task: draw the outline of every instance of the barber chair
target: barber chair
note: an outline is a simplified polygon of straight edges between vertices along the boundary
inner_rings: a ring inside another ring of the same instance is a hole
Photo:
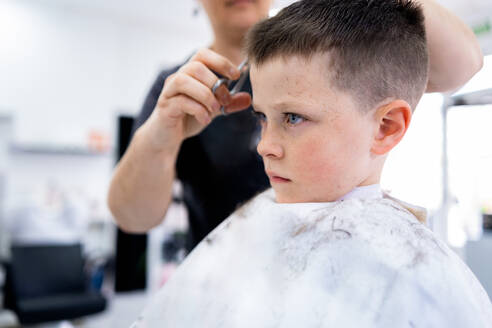
[[[74,319],[103,311],[106,307],[106,299],[97,291],[89,290],[84,271],[84,264],[80,244],[70,245],[12,246],[11,261],[7,267],[6,306],[15,312],[21,324],[33,324],[52,321],[57,321]]]

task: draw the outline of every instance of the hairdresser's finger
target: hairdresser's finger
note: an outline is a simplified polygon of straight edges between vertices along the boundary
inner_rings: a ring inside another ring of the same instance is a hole
[[[218,79],[218,78],[204,63],[197,61],[191,61],[182,66],[178,71],[191,76],[203,84],[210,89],[214,86]]]
[[[197,101],[206,107],[210,113],[216,112],[220,109],[220,105],[214,95],[209,88],[200,82],[188,75],[183,73],[175,73],[166,83],[161,95],[166,98],[170,98],[179,95],[184,94]]]
[[[231,101],[226,107],[225,110],[226,113],[232,113],[237,112],[243,110],[247,108],[251,105],[252,100],[250,94],[246,92],[241,92],[232,96]]]
[[[232,99],[232,98],[229,91],[226,86],[226,85],[223,84],[217,88],[214,94],[216,98],[222,106],[228,106],[230,103]]]
[[[238,79],[240,75],[239,71],[231,61],[224,57],[211,50],[206,48],[202,48],[191,58],[189,62],[194,61],[198,61],[203,63],[210,69],[232,80]]]
[[[179,95],[174,97],[170,100],[173,104],[169,108],[167,112],[164,115],[172,119],[182,119],[184,115],[188,115],[191,117],[187,121],[188,126],[187,128],[192,131],[187,131],[187,134],[192,134],[196,132],[196,130],[210,123],[212,119],[212,117],[207,108],[200,103],[186,95]]]

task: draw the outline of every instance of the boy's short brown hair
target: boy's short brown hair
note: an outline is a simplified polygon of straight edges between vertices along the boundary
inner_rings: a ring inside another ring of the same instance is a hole
[[[259,65],[275,57],[301,56],[307,58],[317,53],[327,53],[329,58],[328,66],[331,79],[336,87],[351,94],[366,111],[387,98],[404,99],[414,109],[426,88],[429,62],[426,41],[423,12],[418,5],[408,0],[301,0],[283,9],[275,16],[261,22],[252,28],[246,39],[246,50],[250,63]]]

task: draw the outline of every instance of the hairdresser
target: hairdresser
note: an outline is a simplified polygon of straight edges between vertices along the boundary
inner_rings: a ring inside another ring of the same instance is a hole
[[[226,92],[212,93],[211,89],[217,81],[219,75],[236,81],[240,74],[236,67],[244,60],[241,50],[244,37],[248,29],[257,22],[268,15],[272,0],[200,0],[200,4],[207,14],[214,34],[214,41],[208,48],[199,50],[186,63],[160,73],[148,94],[136,123],[134,136],[125,154],[116,168],[111,183],[108,196],[108,204],[119,226],[127,232],[144,232],[157,225],[162,221],[171,202],[173,181],[178,178],[183,186],[183,198],[189,214],[190,231],[188,245],[188,251],[195,246],[239,205],[269,186],[261,159],[256,152],[256,145],[260,132],[259,127],[249,109],[251,88],[249,79],[242,88],[243,92],[231,96]],[[424,9],[431,64],[427,92],[442,92],[456,89],[472,77],[482,67],[482,55],[476,39],[470,29],[453,14],[432,0],[418,0]],[[224,106],[228,116],[221,115],[220,106]]]

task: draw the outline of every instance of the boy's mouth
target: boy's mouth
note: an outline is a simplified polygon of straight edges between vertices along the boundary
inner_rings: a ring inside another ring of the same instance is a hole
[[[271,182],[279,183],[283,183],[290,182],[291,180],[281,176],[274,172],[270,171],[266,171],[266,173],[268,176]]]

